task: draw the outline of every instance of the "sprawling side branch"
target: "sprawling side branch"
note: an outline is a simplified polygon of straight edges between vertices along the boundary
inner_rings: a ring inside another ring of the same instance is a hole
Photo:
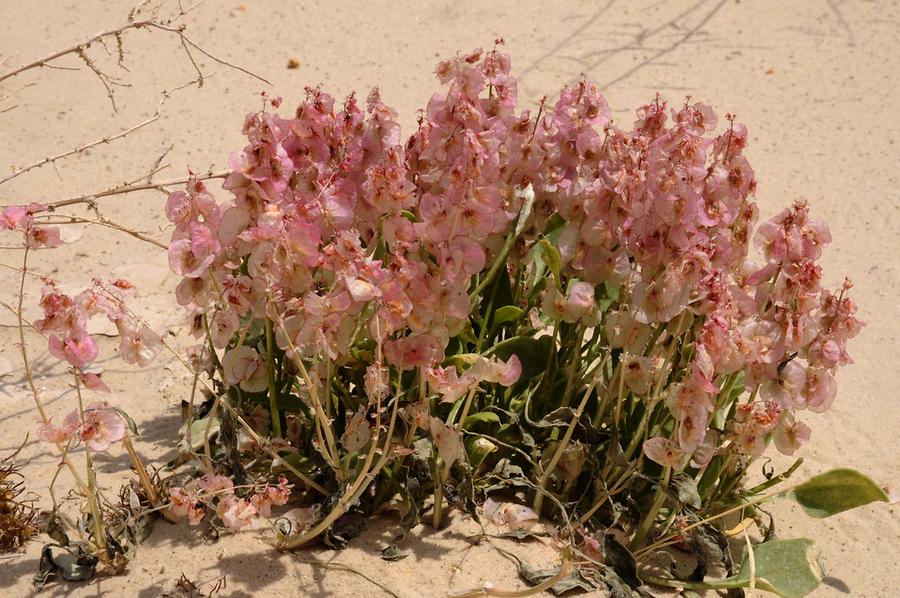
[[[127,85],[116,78],[102,71],[88,55],[87,51],[93,44],[98,43],[106,47],[107,40],[115,40],[117,51],[117,63],[124,68],[124,53],[122,35],[129,30],[148,29],[155,29],[177,35],[188,58],[198,74],[199,84],[203,84],[204,76],[190,51],[190,47],[214,61],[244,73],[270,86],[270,81],[261,76],[216,56],[204,49],[185,35],[186,25],[178,22],[202,2],[181,9],[173,16],[167,19],[161,19],[155,14],[148,18],[137,20],[136,15],[145,3],[143,2],[130,12],[127,24],[95,34],[78,43],[22,65],[0,75],[0,83],[30,70],[43,67],[60,68],[51,63],[65,56],[74,55],[79,57],[101,82],[106,90],[114,111],[117,111],[113,87]]]
[[[109,144],[153,123],[160,119],[163,107],[165,103],[173,93],[186,87],[202,82],[205,77],[212,76],[213,72],[206,75],[202,75],[196,79],[163,92],[159,100],[155,113],[146,119],[116,134],[108,135],[96,140],[83,144],[64,152],[51,156],[46,157],[27,166],[18,169],[0,180],[1,185],[27,172],[83,152],[88,149],[103,144]]]
[[[87,204],[92,205],[97,199],[139,191],[150,190],[163,190],[167,187],[184,184],[191,180],[206,180],[224,178],[231,172],[227,171],[211,172],[159,182],[138,183],[128,183],[116,186],[100,192],[81,195],[68,199],[51,202],[47,204],[51,211],[66,206],[81,204]]]

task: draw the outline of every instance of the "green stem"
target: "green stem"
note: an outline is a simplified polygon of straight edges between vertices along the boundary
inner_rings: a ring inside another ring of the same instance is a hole
[[[709,590],[732,589],[746,587],[747,582],[730,578],[715,581],[693,582],[689,581],[663,578],[646,575],[640,575],[641,579],[646,583],[660,586],[693,590]]]
[[[666,466],[664,470],[663,477],[657,489],[653,504],[638,529],[632,541],[632,550],[640,546],[652,527],[659,512],[666,498],[666,490],[668,486],[672,470],[672,466]]]
[[[432,524],[434,529],[440,529],[442,520],[443,506],[443,471],[443,460],[438,456],[435,461],[434,476],[434,506]]]
[[[475,353],[480,353],[490,325],[492,325],[493,314],[492,313],[494,302],[499,285],[495,283],[492,287],[488,302],[485,310],[485,314],[482,320],[476,345]]]
[[[501,268],[506,266],[506,259],[518,236],[522,233],[526,222],[531,213],[535,198],[533,191],[529,185],[526,189],[521,191],[524,200],[516,220],[516,224],[507,236],[503,247],[495,259],[489,271],[479,282],[470,295],[473,300],[481,295],[482,291],[492,282],[494,277]]]
[[[87,479],[88,502],[93,521],[95,542],[100,549],[105,548],[105,539],[102,515],[99,505],[95,474],[92,461],[90,448],[85,444],[85,456]],[[86,426],[85,413],[79,378],[77,372],[73,371],[78,405],[82,426]]]
[[[470,390],[465,400],[458,423],[456,427],[457,429],[461,429],[468,414],[474,397],[478,388],[478,384],[475,384]],[[447,422],[447,426],[453,426],[454,422],[453,420],[455,413],[451,412]]]
[[[567,381],[561,403],[561,407],[568,407],[571,400],[571,396],[574,386],[576,370],[581,360],[581,354],[579,350],[583,341],[585,330],[585,326],[579,326],[575,342],[571,350],[571,359],[567,374]]]
[[[342,515],[347,512],[352,504],[358,499],[383,468],[392,455],[391,444],[395,427],[400,398],[399,394],[395,399],[386,435],[386,439],[380,451],[381,456],[378,462],[373,465],[372,461],[378,448],[377,443],[380,436],[381,421],[380,417],[381,409],[381,400],[376,401],[376,418],[375,433],[361,472],[339,500],[333,509],[317,524],[311,529],[299,535],[284,539],[280,538],[277,544],[278,548],[284,550],[291,550],[306,544],[323,533]]]
[[[282,432],[279,408],[278,407],[278,394],[276,380],[274,346],[274,336],[272,330],[272,324],[270,320],[266,319],[265,327],[266,341],[268,357],[267,371],[269,392],[268,391],[269,406],[273,433],[275,437],[282,438]]]
[[[535,512],[540,515],[544,494],[544,490],[553,472],[562,456],[570,441],[574,432],[575,428],[594,389],[598,385],[598,380],[594,380],[586,390],[580,403],[578,406],[562,439],[558,445],[555,452],[539,480],[538,487],[533,505]]]

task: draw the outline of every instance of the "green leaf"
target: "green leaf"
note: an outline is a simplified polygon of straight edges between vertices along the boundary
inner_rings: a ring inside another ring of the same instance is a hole
[[[493,323],[496,326],[508,322],[513,322],[519,320],[522,316],[524,312],[518,307],[511,305],[507,305],[500,308],[494,312]]]
[[[512,338],[497,344],[492,349],[492,353],[504,361],[508,360],[511,355],[517,355],[522,365],[522,373],[519,381],[524,381],[545,371],[552,348],[552,338],[549,334],[538,338],[520,336]]]
[[[541,250],[542,259],[553,274],[557,285],[560,285],[560,280],[561,258],[558,249],[551,244],[547,239],[541,239],[539,243]]]
[[[802,539],[775,540],[759,544],[753,547],[755,582],[756,588],[771,592],[783,598],[803,598],[817,588],[822,579],[822,571],[817,560],[813,540]],[[721,587],[749,587],[750,583],[751,571],[749,555],[745,552],[739,574],[724,581],[729,583]]]
[[[873,502],[889,502],[888,496],[877,484],[863,474],[851,469],[839,468],[813,477],[784,495],[796,500],[809,515],[816,518],[823,518]]]
[[[596,302],[601,313],[606,311],[619,300],[620,294],[620,286],[607,282],[603,284],[603,292],[601,296]]]
[[[500,423],[500,418],[496,413],[487,411],[489,412],[481,412],[469,415],[465,419],[462,427],[467,429],[478,423]]]
[[[461,353],[447,357],[442,363],[442,367],[454,366],[460,374],[471,367],[477,360],[480,356],[476,353]]]
[[[412,553],[408,550],[402,550],[395,544],[390,544],[380,551],[382,559],[389,562],[395,562],[403,559],[407,557]]]
[[[683,474],[678,474],[673,477],[671,484],[675,491],[675,495],[677,499],[682,505],[686,505],[698,509],[701,507],[701,498],[698,491],[697,486],[693,479]]]
[[[210,417],[194,420],[189,427],[190,434],[185,433],[184,441],[186,445],[189,437],[192,449],[198,449],[203,446],[206,435],[207,428],[209,428],[209,437],[212,437],[219,432],[221,425],[221,419],[215,416],[210,423]]]
[[[557,212],[548,219],[545,229],[545,233],[549,236],[550,240],[555,242],[559,237],[566,223],[565,219]]]
[[[481,437],[472,437],[464,441],[469,462],[472,468],[477,468],[484,460],[488,455],[497,450],[497,446],[488,439]]]
[[[123,410],[117,407],[112,407],[116,412],[125,422],[130,432],[135,436],[139,436],[139,434],[137,426],[133,419]]]

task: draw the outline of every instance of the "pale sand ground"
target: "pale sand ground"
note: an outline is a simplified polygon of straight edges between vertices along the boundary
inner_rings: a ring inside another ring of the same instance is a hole
[[[338,97],[379,84],[383,98],[399,110],[406,133],[437,84],[431,73],[437,59],[506,37],[524,106],[585,74],[601,85],[619,121],[630,121],[632,109],[659,91],[675,103],[687,95],[737,115],[751,130],[750,158],[759,178],[758,200],[765,218],[802,196],[831,224],[835,243],[823,260],[830,285],[852,276],[861,316],[870,323],[851,348],[857,364],[841,372],[839,398],[831,413],[813,418],[814,440],[805,450],[804,475],[837,466],[857,467],[897,490],[900,480],[897,438],[900,412],[896,405],[900,271],[900,197],[898,191],[900,120],[897,116],[900,8],[896,1],[718,2],[714,0],[618,2],[368,2],[356,10],[347,3],[211,0],[188,17],[189,33],[207,49],[266,76],[289,107],[303,97],[303,86],[321,84]],[[517,585],[514,568],[488,546],[472,548],[461,538],[476,527],[459,516],[451,529],[436,533],[421,527],[409,544],[415,555],[397,563],[384,563],[375,552],[392,538],[383,522],[343,552],[316,551],[280,556],[246,534],[205,546],[188,528],[160,525],[123,577],[99,580],[86,586],[54,585],[46,591],[52,595],[154,596],[171,589],[181,573],[207,587],[224,573],[229,587],[222,594],[378,595],[378,587],[351,573],[313,568],[300,559],[350,564],[403,596],[438,595],[491,582],[503,588]],[[242,115],[258,107],[261,83],[202,58],[202,69],[219,71],[202,89],[184,89],[167,103],[162,120],[126,140],[79,157],[30,173],[0,187],[0,205],[55,199],[96,191],[147,172],[164,146],[174,143],[163,179],[226,164],[227,153],[242,146]],[[160,92],[195,77],[176,40],[157,33],[131,32],[125,36],[129,87],[116,90],[121,112],[113,116],[100,83],[85,71],[36,71],[3,84],[0,96],[29,83],[37,83],[3,104],[19,107],[0,116],[0,165],[19,166],[129,126],[152,114]],[[815,596],[891,597],[900,585],[897,507],[878,505],[815,522],[785,503],[773,505],[783,537],[816,537],[833,580]],[[139,284],[139,311],[160,330],[183,325],[170,297],[175,281],[160,250],[103,230],[89,229],[79,243],[37,256],[31,265],[76,285],[86,286],[91,276],[124,276]],[[122,23],[133,2],[95,0],[27,2],[7,0],[0,5],[0,53],[14,65],[83,39],[87,35]],[[172,359],[164,357],[148,370],[136,373],[112,360],[107,371],[115,401],[135,417],[143,432],[138,449],[151,460],[171,457],[185,381]],[[32,489],[42,495],[55,464],[47,446],[34,441],[35,417],[24,387],[10,314],[0,314],[0,456],[33,434],[22,454]],[[162,194],[146,193],[104,201],[105,215],[165,239]],[[28,596],[40,544],[32,542],[24,554],[0,561],[0,595]],[[43,350],[33,349],[42,385],[71,393]],[[524,557],[549,564],[556,560],[551,549],[534,544],[514,548]],[[0,271],[1,299],[12,301],[17,276]],[[100,465],[103,473],[121,471],[127,460],[116,453]],[[51,412],[64,414],[72,396],[51,400]],[[0,262],[17,263],[22,253],[3,249]],[[35,315],[36,287],[31,287],[29,314]],[[116,487],[116,474],[101,478],[108,488]],[[301,61],[297,71],[285,68],[290,57]]]

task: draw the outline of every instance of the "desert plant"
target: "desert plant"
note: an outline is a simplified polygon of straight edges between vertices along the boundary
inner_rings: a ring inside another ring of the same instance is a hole
[[[10,551],[20,547],[37,533],[37,512],[33,505],[34,501],[25,496],[25,480],[15,460],[20,450],[18,450],[11,454],[0,459],[0,552]]]
[[[440,527],[447,503],[469,510],[494,491],[527,496],[534,510],[580,530],[585,542],[615,530],[640,557],[675,541],[696,548],[700,531],[725,540],[718,519],[739,509],[763,523],[755,506],[796,468],[751,488],[744,484],[751,466],[771,445],[789,456],[810,438],[803,414],[826,411],[836,396],[834,372],[849,361],[845,345],[861,328],[846,282],[835,294],[822,288],[818,260],[831,235],[800,201],[755,230],[755,175],[745,155],[748,130],[727,114],[723,131],[709,105],[687,102],[673,110],[659,97],[639,108],[633,130],[617,128],[597,87],[585,80],[562,90],[557,103],[519,112],[509,57],[495,49],[444,60],[435,71],[448,91],[432,96],[413,136],[403,144],[395,114],[373,90],[362,108],[353,94],[340,106],[322,90],[313,88],[291,118],[266,109],[247,115],[243,126],[250,144],[232,156],[221,202],[201,180],[170,196],[165,211],[175,228],[168,249],[171,268],[182,277],[176,297],[192,314],[201,343],[192,352],[216,387],[200,419],[207,432],[233,419],[256,431],[248,443],[206,445],[204,479],[185,503],[199,522],[205,502],[198,491],[241,444],[253,455],[266,448],[303,483],[304,500],[318,508],[287,532],[276,526],[276,546],[294,549],[323,535],[328,539],[348,512],[371,513],[387,500],[402,501],[407,528],[429,509],[432,525]],[[860,504],[884,495],[863,478],[848,477],[843,489],[862,489]],[[238,498],[231,506],[248,520],[255,512],[249,498]],[[749,247],[754,238],[762,261],[755,265]],[[170,491],[184,503],[184,489]],[[265,104],[279,109],[280,97]]]
[[[831,235],[800,201],[757,228],[756,177],[745,155],[748,129],[726,114],[723,128],[711,107],[688,100],[672,110],[659,96],[638,109],[633,128],[619,128],[598,88],[586,80],[563,88],[556,103],[519,111],[509,58],[496,47],[440,62],[435,73],[448,90],[431,98],[415,132],[404,144],[395,114],[374,90],[361,108],[355,94],[339,105],[321,89],[311,89],[291,118],[276,113],[283,100],[264,95],[264,109],[245,116],[246,147],[232,156],[228,173],[188,178],[186,190],[170,194],[164,211],[174,226],[167,258],[180,279],[175,299],[188,310],[196,343],[181,360],[194,374],[194,391],[185,405],[179,455],[171,466],[188,465],[183,482],[161,485],[141,475],[149,503],[163,513],[235,532],[262,516],[269,519],[275,546],[289,550],[319,539],[339,547],[358,531],[361,518],[391,501],[404,512],[401,536],[424,517],[439,528],[450,505],[479,516],[476,506],[495,494],[531,506],[501,511],[508,521],[547,516],[560,524],[568,544],[564,568],[533,583],[551,589],[570,572],[571,554],[579,554],[578,583],[639,588],[636,563],[675,543],[699,555],[702,567],[690,582],[642,575],[652,583],[698,588],[762,587],[785,596],[804,595],[818,580],[806,541],[768,541],[749,549],[740,569],[731,561],[723,519],[741,512],[768,532],[759,503],[787,493],[818,517],[886,497],[876,485],[857,473],[839,469],[786,489],[779,486],[797,467],[750,486],[747,474],[771,446],[790,456],[811,436],[802,416],[827,410],[836,396],[835,371],[850,360],[845,347],[861,328],[846,282],[834,293],[824,289],[818,260]],[[33,324],[56,356],[72,365],[74,386],[101,386],[86,366],[97,356],[83,319],[103,313],[120,327],[123,358],[141,361],[162,342],[123,305],[124,283],[99,283],[73,299],[48,283],[43,300],[46,318]],[[85,446],[89,506],[95,511],[90,450],[127,436],[121,415],[110,406],[84,406],[60,428],[47,423],[42,434],[66,450],[74,438]],[[59,234],[38,222],[51,206],[7,207],[2,223],[25,234],[27,248],[56,245]],[[223,178],[227,199],[217,200],[204,180]],[[726,579],[703,580],[713,560],[726,567]],[[94,513],[95,534],[92,549],[104,549],[102,517]],[[291,500],[303,507],[272,518],[270,510]],[[805,573],[785,581],[785,562]]]

